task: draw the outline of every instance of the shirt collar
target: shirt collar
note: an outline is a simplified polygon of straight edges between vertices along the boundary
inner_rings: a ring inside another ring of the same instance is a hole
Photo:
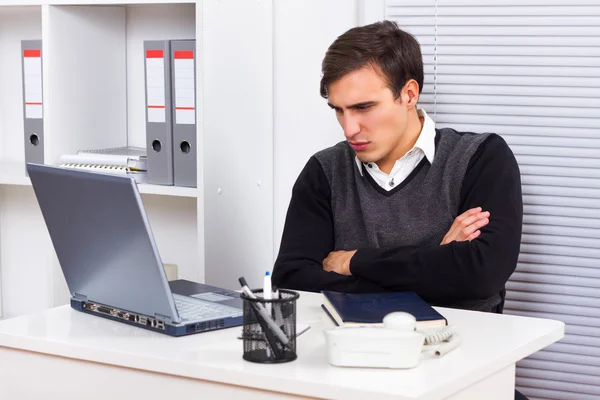
[[[435,153],[435,138],[436,134],[435,127],[435,123],[427,114],[425,110],[421,109],[417,109],[417,113],[419,117],[423,117],[424,122],[419,136],[413,148],[418,148],[422,151],[429,162],[432,165]],[[356,155],[355,157],[355,161],[362,177],[362,164]]]
[[[432,164],[434,159],[435,151],[435,138],[436,134],[435,129],[435,124],[433,120],[427,115],[426,111],[422,109],[418,109],[417,112],[420,117],[423,117],[424,121],[422,129],[420,134],[414,146],[422,150],[430,164]]]

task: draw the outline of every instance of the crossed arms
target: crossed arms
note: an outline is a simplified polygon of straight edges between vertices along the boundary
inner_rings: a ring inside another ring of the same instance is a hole
[[[402,246],[391,249],[365,248],[334,252],[334,230],[328,182],[319,162],[314,158],[310,159],[294,185],[279,252],[273,272],[273,284],[281,287],[309,291],[332,290],[345,292],[414,291],[426,300],[440,304],[463,300],[485,299],[499,293],[516,267],[520,246],[522,219],[522,200],[519,168],[511,150],[500,136],[492,135],[480,147],[471,159],[463,181],[457,217],[440,244],[428,246]]]

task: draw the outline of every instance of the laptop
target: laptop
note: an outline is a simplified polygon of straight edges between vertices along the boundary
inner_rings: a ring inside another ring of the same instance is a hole
[[[168,281],[155,242],[136,182],[132,177],[28,163],[26,167],[38,202],[71,295],[70,304],[75,310],[173,336],[180,336],[242,325],[243,304],[237,292],[186,280]]]

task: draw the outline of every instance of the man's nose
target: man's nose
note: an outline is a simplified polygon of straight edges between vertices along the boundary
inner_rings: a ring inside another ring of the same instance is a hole
[[[350,139],[356,135],[361,131],[360,125],[357,118],[356,118],[352,116],[347,114],[343,118],[343,124],[344,134],[347,139]]]

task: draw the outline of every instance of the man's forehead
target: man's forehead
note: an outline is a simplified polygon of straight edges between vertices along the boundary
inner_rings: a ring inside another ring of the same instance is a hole
[[[365,67],[358,70],[352,71],[336,81],[331,83],[328,88],[328,99],[330,104],[339,107],[345,107],[362,102],[377,101],[388,88],[386,83],[376,71],[371,67]]]

